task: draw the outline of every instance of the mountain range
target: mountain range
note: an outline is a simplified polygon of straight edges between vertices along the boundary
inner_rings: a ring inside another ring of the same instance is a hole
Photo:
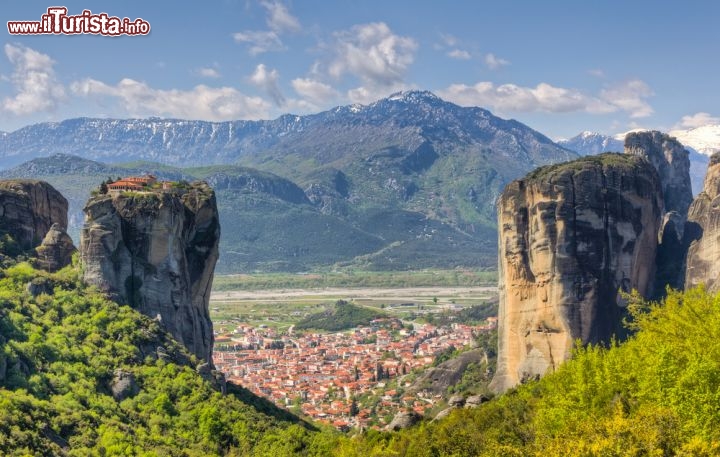
[[[720,149],[720,126],[705,126],[708,128],[701,128],[684,131],[673,131],[668,134],[676,137],[685,147],[689,151],[690,167],[690,174],[693,193],[695,195],[701,191],[710,156],[715,151]],[[569,139],[562,139],[557,141],[558,144],[577,153],[582,156],[594,155],[604,152],[622,152],[624,148],[624,139],[627,132],[612,136],[595,132],[585,131]],[[632,131],[643,131],[640,129]]]
[[[216,188],[223,232],[218,272],[273,271],[304,271],[327,266],[378,269],[451,268],[457,267],[496,268],[496,199],[506,184],[539,166],[565,161],[584,155],[623,149],[622,138],[587,132],[557,143],[518,121],[502,119],[479,107],[460,107],[423,90],[396,93],[369,105],[349,105],[306,116],[284,115],[274,120],[215,122],[162,119],[101,119],[81,118],[31,125],[0,136],[0,177],[30,177],[44,179],[58,188],[70,201],[69,232],[76,240],[83,220],[82,208],[91,190],[106,178],[151,173],[162,179],[181,180],[206,179]],[[704,153],[720,142],[713,142],[713,129],[688,131],[684,142]],[[694,192],[699,192],[707,165],[707,156],[689,148]]]
[[[500,119],[485,109],[460,107],[423,90],[398,93],[369,105],[350,105],[307,116],[286,115],[271,121],[212,122],[150,119],[143,120],[77,119],[29,126],[0,137],[0,166],[8,167],[32,159],[0,173],[4,177],[31,176],[49,181],[70,199],[70,233],[76,237],[83,217],[80,211],[90,190],[106,178],[151,172],[163,179],[206,179],[216,188],[223,232],[218,272],[265,271],[301,271],[326,266],[346,266],[376,269],[443,268],[463,267],[496,268],[495,200],[505,184],[536,167],[574,158],[578,155],[518,121]]]

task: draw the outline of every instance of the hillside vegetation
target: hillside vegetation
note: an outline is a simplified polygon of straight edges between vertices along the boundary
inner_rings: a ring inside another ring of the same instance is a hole
[[[663,304],[642,302],[638,297],[632,297],[630,308],[631,320],[628,325],[638,332],[624,343],[606,348],[596,346],[577,349],[572,360],[561,366],[556,373],[519,387],[477,409],[456,411],[445,420],[429,423],[394,434],[369,432],[362,440],[343,440],[336,454],[346,456],[568,456],[712,456],[720,454],[720,295],[710,295],[700,288],[685,293],[671,292]]]
[[[120,306],[78,283],[77,270],[68,267],[55,274],[36,271],[27,263],[18,263],[0,271],[0,455],[17,456],[133,456],[291,455],[302,450],[308,455],[328,455],[331,451],[318,440],[333,438],[331,433],[312,433],[297,418],[238,387],[230,386],[230,393],[224,396],[192,368],[197,361],[160,329],[158,323],[125,306]],[[135,379],[125,398],[113,398],[112,387],[116,369]]]
[[[353,328],[362,325],[369,325],[372,320],[383,317],[387,317],[387,315],[377,310],[359,306],[340,300],[331,308],[322,312],[313,314],[303,319],[294,326],[298,330],[314,329],[328,331],[339,331]]]

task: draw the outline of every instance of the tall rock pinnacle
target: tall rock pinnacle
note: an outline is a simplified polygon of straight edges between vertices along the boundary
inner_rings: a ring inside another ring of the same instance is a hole
[[[704,189],[697,197],[690,208],[688,218],[688,231],[694,232],[688,235],[695,239],[689,247],[685,280],[685,287],[692,287],[703,283],[710,292],[720,292],[720,153],[715,153],[711,158],[707,174],[704,183]]]
[[[618,291],[636,290],[646,295],[652,287],[657,236],[662,214],[661,186],[657,173],[646,160],[632,155],[608,153],[539,169],[507,185],[498,202],[499,254],[499,288],[500,296],[498,369],[491,385],[492,390],[500,392],[530,378],[538,377],[553,370],[569,356],[575,340],[585,343],[605,341],[620,330],[624,309]]]
[[[84,280],[110,294],[118,302],[127,304],[152,318],[158,319],[163,327],[202,361],[211,363],[213,336],[208,306],[215,264],[217,260],[220,229],[214,192],[206,183],[196,182],[184,187],[142,192],[118,192],[113,195],[100,195],[90,199],[84,209],[86,217],[81,236],[80,249]]]

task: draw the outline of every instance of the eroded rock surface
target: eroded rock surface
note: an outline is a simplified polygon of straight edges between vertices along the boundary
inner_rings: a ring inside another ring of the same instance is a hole
[[[67,227],[67,218],[68,202],[58,191],[49,184],[43,181],[33,180],[0,180],[0,231],[10,234],[23,250],[27,250],[37,247],[53,225],[57,223],[63,229]]]
[[[703,283],[710,292],[720,292],[720,153],[715,153],[711,158],[704,184],[704,188],[694,201],[689,210],[687,229],[689,237],[695,239],[688,249],[685,283],[686,289]]]
[[[657,238],[663,212],[661,184],[656,171],[645,159],[633,155],[608,153],[539,169],[507,186],[498,201],[499,235],[499,351],[497,372],[490,387],[497,392],[503,391],[527,379],[541,376],[567,359],[577,338],[584,343],[606,341],[620,330],[624,307],[618,291],[637,290],[645,296],[653,286]]]
[[[80,249],[84,280],[108,293],[118,302],[125,303],[160,322],[161,326],[202,361],[211,363],[213,337],[208,305],[215,264],[217,260],[220,228],[214,192],[206,183],[195,182],[183,189],[98,196],[90,199],[84,209],[86,219],[81,234],[81,245]]]
[[[36,248],[37,258],[37,266],[48,271],[54,272],[68,265],[72,262],[72,255],[77,251],[71,238],[60,224],[54,223],[43,239],[41,245]]]
[[[688,209],[693,200],[691,183],[689,171],[690,167],[689,153],[680,142],[666,134],[656,131],[640,131],[627,134],[625,140],[625,153],[642,157],[649,161],[657,171],[660,179],[664,202],[665,212],[676,212],[683,217],[687,216]]]
[[[419,414],[413,411],[400,411],[394,416],[392,420],[385,428],[385,430],[390,431],[396,431],[408,428],[418,423],[422,418]]]
[[[667,284],[676,289],[683,289],[685,274],[685,260],[689,242],[684,236],[684,229],[689,207],[693,200],[689,153],[675,138],[657,131],[630,132],[625,139],[625,153],[641,156],[651,163],[658,173],[662,189],[665,215],[659,233],[659,245],[657,250],[655,289],[651,295],[655,298],[663,298]]]

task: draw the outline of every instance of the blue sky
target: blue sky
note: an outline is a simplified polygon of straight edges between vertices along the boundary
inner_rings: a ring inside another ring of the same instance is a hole
[[[39,20],[49,6],[65,5],[71,15],[86,9],[116,17],[142,18],[152,24],[149,36],[106,37],[93,35],[10,35],[3,24],[0,63],[0,130],[10,131],[31,123],[82,116],[124,118],[153,116],[205,120],[270,119],[285,113],[307,114],[349,103],[368,103],[401,89],[427,89],[456,104],[483,107],[504,118],[514,118],[554,138],[572,136],[586,129],[611,134],[639,127],[667,130],[719,122],[720,34],[716,33],[720,15],[720,1],[659,2],[655,1],[420,1],[222,0],[202,2],[202,7],[185,7],[188,2],[108,1],[72,1],[48,3],[24,0],[4,0],[1,21]]]

